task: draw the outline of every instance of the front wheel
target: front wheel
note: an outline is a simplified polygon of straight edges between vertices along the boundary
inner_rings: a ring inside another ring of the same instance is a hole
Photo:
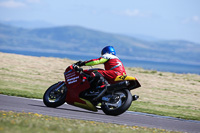
[[[116,116],[121,114],[125,112],[130,106],[132,102],[132,96],[129,90],[125,89],[126,90],[122,90],[114,92],[114,94],[112,94],[112,96],[109,101],[105,102],[102,102],[102,103],[101,107],[104,113],[108,115],[111,115]]]
[[[45,93],[43,97],[43,101],[46,106],[48,107],[52,107],[56,108],[56,107],[60,106],[65,103],[66,93],[67,89],[64,82],[59,83],[61,82],[57,83],[56,83],[48,88]],[[58,90],[56,90],[57,88]],[[59,86],[59,89],[58,88]]]

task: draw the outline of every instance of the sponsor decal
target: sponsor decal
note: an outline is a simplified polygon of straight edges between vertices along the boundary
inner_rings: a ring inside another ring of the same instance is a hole
[[[70,73],[65,75],[66,79],[68,79],[76,75],[74,71],[73,73]]]
[[[68,84],[71,84],[77,82],[77,79],[79,79],[79,76],[74,77],[69,79],[67,79]]]

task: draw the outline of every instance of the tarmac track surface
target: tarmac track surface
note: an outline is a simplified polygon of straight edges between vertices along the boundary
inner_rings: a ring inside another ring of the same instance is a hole
[[[200,133],[200,121],[186,120],[170,117],[161,116],[143,113],[138,112],[134,112],[128,111],[121,115],[117,116],[110,116],[106,115],[100,110],[97,112],[93,112],[82,109],[69,105],[65,104],[57,108],[52,108],[46,107],[40,99],[31,99],[12,96],[0,95],[0,110],[8,111],[21,112],[31,112],[46,115],[60,117],[75,119],[87,120],[108,123],[112,123],[124,125],[137,126],[141,126],[153,128],[157,128],[169,130],[174,131],[178,131],[196,133]]]

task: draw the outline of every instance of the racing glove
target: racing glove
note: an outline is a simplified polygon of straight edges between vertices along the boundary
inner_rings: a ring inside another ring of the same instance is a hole
[[[85,62],[81,61],[79,61],[76,63],[78,67],[79,65],[80,67],[85,65]]]

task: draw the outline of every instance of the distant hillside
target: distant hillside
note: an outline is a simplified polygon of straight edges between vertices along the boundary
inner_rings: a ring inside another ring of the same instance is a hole
[[[47,28],[37,29],[33,29],[33,30],[14,27],[0,24],[0,50],[13,50],[32,51],[43,52],[58,53],[79,54],[99,56],[102,48],[107,45],[111,45],[115,47],[118,55],[122,58],[136,59],[143,60],[159,61],[170,62],[175,62],[193,64],[200,64],[200,44],[195,43],[181,40],[161,41],[146,41],[124,35],[114,34],[97,31],[76,26],[70,26]]]

